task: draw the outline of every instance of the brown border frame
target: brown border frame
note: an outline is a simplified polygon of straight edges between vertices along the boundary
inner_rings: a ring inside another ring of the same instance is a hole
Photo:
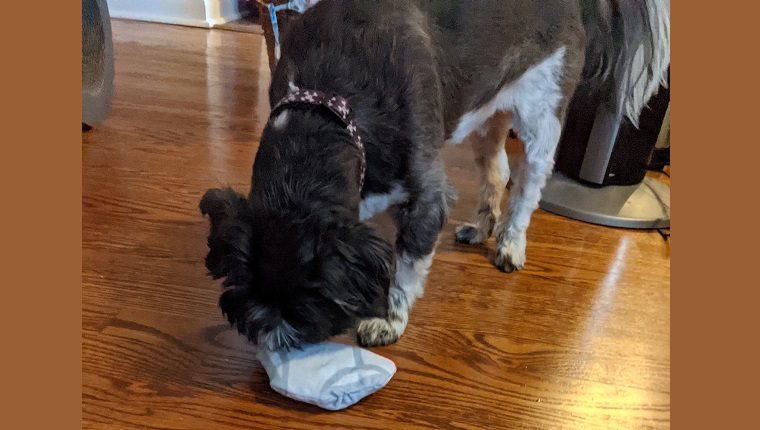
[[[673,116],[676,166],[674,214],[672,353],[673,417],[676,428],[745,428],[756,408],[755,378],[756,356],[743,350],[756,341],[756,300],[743,295],[756,295],[754,234],[758,230],[753,201],[759,155],[754,130],[758,81],[756,69],[743,64],[754,57],[754,29],[758,27],[756,7],[744,2],[742,8],[709,2],[674,2],[673,85]],[[9,2],[4,9],[6,16],[23,18],[6,21],[3,27],[5,64],[4,167],[4,217],[10,244],[6,243],[4,305],[6,375],[4,390],[8,395],[2,420],[5,428],[81,428],[81,163],[75,143],[81,106],[79,84],[80,9],[66,2],[46,2],[31,8],[29,2]]]
[[[672,264],[671,374],[672,420],[676,429],[736,429],[753,427],[757,420],[753,415],[757,408],[757,355],[751,352],[757,337],[757,290],[755,248],[758,225],[754,201],[760,155],[756,138],[758,81],[757,68],[744,63],[757,63],[753,57],[760,6],[750,3],[693,2],[673,2],[672,25],[675,30],[672,46],[673,70],[671,126],[675,128],[671,154],[675,153],[675,178],[672,182],[674,214],[674,245],[671,250]]]
[[[4,256],[3,339],[4,365],[3,391],[5,395],[1,422],[3,428],[35,428],[58,429],[81,428],[81,160],[77,146],[81,116],[81,33],[77,25],[81,20],[81,9],[75,2],[7,2],[2,10],[6,19],[2,27],[3,53],[3,166],[1,170],[3,176]]]

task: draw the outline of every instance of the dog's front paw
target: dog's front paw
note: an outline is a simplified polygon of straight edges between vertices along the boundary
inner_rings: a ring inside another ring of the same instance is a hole
[[[510,273],[514,271],[523,269],[525,262],[525,248],[517,245],[512,242],[508,242],[497,245],[495,264],[497,268],[506,273]]]
[[[455,237],[458,242],[466,244],[479,244],[484,242],[491,236],[491,232],[474,224],[468,223],[459,226],[456,230]]]
[[[357,329],[357,340],[361,347],[366,347],[385,346],[396,342],[402,333],[402,330],[399,330],[386,320],[379,318],[374,318],[361,321]]]

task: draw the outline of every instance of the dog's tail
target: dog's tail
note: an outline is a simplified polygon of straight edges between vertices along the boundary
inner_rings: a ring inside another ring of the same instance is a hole
[[[670,61],[670,0],[578,0],[581,6],[583,22],[588,38],[582,86],[589,90],[615,85],[613,104],[623,114],[637,127],[639,115],[651,97],[655,95],[661,85],[665,85]]]

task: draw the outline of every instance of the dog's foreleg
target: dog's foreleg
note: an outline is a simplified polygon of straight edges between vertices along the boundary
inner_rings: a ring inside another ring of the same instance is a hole
[[[389,305],[387,318],[375,318],[361,321],[357,330],[358,342],[364,346],[380,346],[394,343],[404,332],[409,320],[409,313],[417,298],[422,297],[425,283],[433,258],[434,251],[424,256],[416,257],[407,253],[400,255],[396,263],[396,270],[395,279],[389,291]]]
[[[364,346],[378,346],[392,344],[404,333],[409,320],[409,313],[416,300],[422,296],[429,271],[433,260],[434,250],[438,236],[447,220],[450,208],[454,203],[455,193],[448,183],[440,163],[436,163],[426,173],[419,183],[409,188],[419,191],[410,197],[409,201],[394,210],[394,218],[398,227],[397,256],[395,277],[389,292],[389,306],[387,319],[378,318],[361,321],[357,329],[358,342]]]

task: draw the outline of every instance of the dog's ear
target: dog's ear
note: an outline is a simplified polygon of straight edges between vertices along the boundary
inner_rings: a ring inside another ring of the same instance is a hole
[[[210,189],[204,193],[199,204],[199,209],[203,215],[208,215],[210,219],[212,229],[217,228],[224,220],[237,218],[238,215],[248,211],[249,213],[247,199],[229,187],[224,189]]]
[[[224,189],[209,189],[202,198],[199,207],[202,213],[209,216],[210,224],[210,232],[208,238],[208,244],[209,250],[205,260],[206,266],[213,279],[225,278],[224,283],[225,288],[232,285],[247,285],[251,277],[250,263],[251,256],[252,217],[248,200],[243,196],[235,192],[230,188]]]
[[[393,247],[389,242],[375,235],[370,228],[366,227],[361,247],[366,279],[364,288],[357,291],[368,299],[365,307],[361,308],[357,316],[361,318],[386,318],[388,311],[389,289],[394,276],[395,264]]]
[[[351,229],[349,234],[339,236],[333,239],[334,249],[343,261],[344,267],[348,276],[348,284],[342,286],[342,291],[338,292],[331,296],[329,291],[324,293],[346,312],[356,318],[386,317],[388,308],[388,293],[394,270],[394,254],[391,244],[385,240],[375,235],[371,228],[358,221]]]

